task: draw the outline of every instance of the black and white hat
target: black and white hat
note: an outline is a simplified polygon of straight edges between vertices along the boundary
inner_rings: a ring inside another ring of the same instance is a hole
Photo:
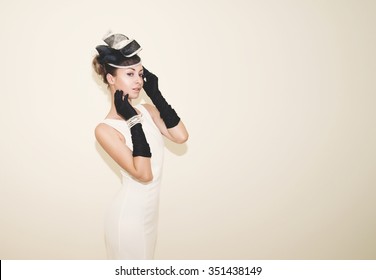
[[[95,48],[99,54],[99,59],[100,63],[104,64],[105,63],[113,67],[118,68],[126,68],[131,65],[125,66],[120,65],[126,58],[130,58],[134,56],[139,53],[142,49],[136,40],[128,38],[128,37],[122,34],[116,33],[110,31],[103,37],[103,41],[108,45],[100,45]],[[140,61],[135,64],[142,63]]]

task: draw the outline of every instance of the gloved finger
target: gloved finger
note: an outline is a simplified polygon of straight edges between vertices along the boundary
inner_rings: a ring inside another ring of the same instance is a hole
[[[114,96],[115,106],[116,104],[119,105],[122,103],[123,91],[119,90],[116,90],[115,94],[114,95]]]
[[[143,74],[146,75],[150,74],[150,71],[148,70],[146,70],[148,69],[143,66]]]
[[[153,75],[153,73],[152,73],[147,69],[144,67],[143,68],[143,73],[144,81],[148,82],[146,81],[151,78]]]

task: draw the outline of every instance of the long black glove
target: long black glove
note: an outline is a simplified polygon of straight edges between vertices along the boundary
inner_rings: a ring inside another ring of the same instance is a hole
[[[159,111],[160,115],[164,122],[167,128],[171,128],[176,126],[179,123],[180,119],[174,109],[170,106],[162,95],[158,87],[158,77],[154,74],[149,71],[144,67],[143,69],[144,77],[144,83],[143,88],[154,104]]]
[[[133,157],[139,156],[146,157],[150,158],[151,156],[150,148],[145,136],[141,123],[138,123],[130,128],[132,141],[133,145],[133,154],[132,152]],[[130,120],[130,119],[138,114],[128,101],[128,94],[123,97],[123,91],[117,90],[114,96],[114,101],[116,109],[118,114],[123,117],[126,121]]]

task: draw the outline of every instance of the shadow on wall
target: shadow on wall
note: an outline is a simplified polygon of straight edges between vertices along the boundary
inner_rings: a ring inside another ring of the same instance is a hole
[[[187,143],[179,144],[175,143],[164,137],[164,139],[165,147],[172,153],[178,156],[182,156],[187,153],[188,149],[188,147]]]

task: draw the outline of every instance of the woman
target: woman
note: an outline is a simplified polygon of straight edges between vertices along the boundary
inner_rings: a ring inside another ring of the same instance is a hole
[[[111,97],[111,107],[105,119],[96,127],[95,132],[96,139],[107,153],[119,164],[122,177],[122,187],[110,206],[106,216],[105,229],[106,246],[109,259],[152,259],[156,241],[159,195],[163,160],[164,144],[162,135],[177,143],[184,143],[188,138],[187,130],[175,111],[165,100],[158,88],[158,78],[142,66],[140,58],[138,54],[141,48],[137,42],[121,34],[114,34],[110,33],[103,38],[107,45],[101,45],[96,47],[98,54],[93,60],[94,69],[108,86]],[[155,105],[147,104],[132,106],[132,100],[138,98],[142,87]]]

